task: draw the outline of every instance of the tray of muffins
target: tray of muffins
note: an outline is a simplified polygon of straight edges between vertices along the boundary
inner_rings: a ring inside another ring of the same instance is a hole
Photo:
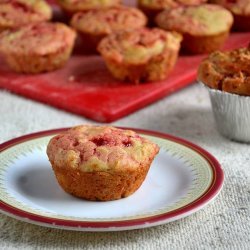
[[[120,0],[98,1],[89,1],[85,0],[71,1],[50,1],[15,0],[11,1],[0,1],[0,87],[24,96],[86,117],[101,122],[111,122],[131,113],[190,84],[195,80],[197,68],[201,61],[208,53],[221,49],[226,50],[246,46],[250,39],[248,4],[243,1],[236,2],[215,0],[208,3],[204,0],[158,1],[126,1],[122,4]]]

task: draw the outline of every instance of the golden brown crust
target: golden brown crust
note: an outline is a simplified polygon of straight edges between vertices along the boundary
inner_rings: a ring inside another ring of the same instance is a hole
[[[157,15],[158,14],[165,9],[170,8],[175,8],[179,6],[185,5],[185,6],[202,4],[203,3],[207,1],[208,0],[181,0],[177,1],[173,0],[153,1],[152,0],[152,4],[145,4],[144,1],[138,0],[138,8],[142,10],[144,12],[148,19],[148,22],[149,26],[153,26],[157,23],[155,23],[155,18]]]
[[[103,201],[114,200],[124,198],[132,194],[140,187],[146,176],[150,166],[151,162],[148,162],[143,165],[135,170],[128,170],[124,173],[125,172],[118,172],[113,173],[105,172],[85,172],[69,168],[65,169],[52,164],[53,169],[55,173],[57,179],[60,185],[66,192],[78,197],[83,198],[89,200],[96,200]]]
[[[50,5],[46,1],[42,0],[14,0],[10,1],[2,0],[0,2],[0,30],[12,29],[33,23],[43,22],[51,19],[52,15],[52,11]]]
[[[208,2],[213,3],[214,3],[222,6],[226,8],[230,11],[231,11],[234,17],[233,30],[240,31],[250,31],[250,4],[249,0],[239,0],[235,1],[229,0],[211,0]]]
[[[249,16],[250,14],[250,4],[249,0],[211,0],[208,2],[220,5],[226,8],[232,12],[233,14]]]
[[[156,20],[157,25],[161,28],[170,31],[175,31],[181,33],[183,36],[183,40],[181,46],[184,51],[192,54],[196,54],[209,53],[221,48],[228,36],[231,27],[233,22],[233,17],[231,13],[227,10],[220,6],[210,4],[204,4],[199,6],[182,6],[172,9],[167,9],[157,15]]]
[[[120,80],[129,81],[136,83],[142,82],[162,80],[166,78],[175,65],[179,50],[182,38],[179,34],[171,32],[167,32],[160,29],[148,29],[144,28],[133,32],[128,31],[111,34],[102,40],[98,47],[98,49],[105,61],[108,68],[114,77]]]
[[[114,32],[125,30],[132,30],[144,27],[147,23],[147,19],[145,15],[141,11],[137,9],[132,7],[120,6],[108,8],[103,9],[91,10],[87,12],[79,12],[73,15],[70,23],[73,28],[78,31],[82,41],[82,46],[85,53],[89,54],[93,53],[97,53],[96,49],[100,41],[106,36]]]
[[[210,53],[220,48],[225,42],[228,37],[229,33],[229,31],[227,31],[222,33],[211,36],[195,36],[188,34],[183,34],[183,40],[181,45],[183,50],[187,53],[193,54],[197,54]]]
[[[175,31],[181,33],[187,33],[194,36],[206,36],[219,34],[226,31],[230,30],[233,23],[233,17],[231,13],[227,10],[220,6],[212,4],[204,4],[197,6],[182,6],[172,9],[167,9],[160,13],[156,18],[156,22],[159,27],[166,30]]]
[[[93,10],[86,12],[81,12],[77,13],[72,17],[71,24],[77,31],[87,33],[100,35],[99,34],[107,35],[115,31],[137,29],[145,26],[147,22],[147,18],[141,11],[136,8],[123,6],[119,6],[115,7],[97,10]]]
[[[37,73],[53,71],[55,70],[63,67],[67,61],[71,53],[72,49],[72,47],[66,47],[61,50],[61,51],[52,53],[42,56],[36,56],[36,57],[28,55],[22,55],[22,57],[20,57],[20,55],[13,53],[9,53],[5,55],[5,58],[9,66],[15,71],[19,73],[26,73],[37,74]]]
[[[120,80],[132,82],[137,84],[141,82],[150,82],[163,80],[167,77],[174,67],[178,56],[178,52],[174,50],[169,50],[151,59],[147,62],[142,64],[134,65],[119,63],[115,62],[111,60],[107,60],[105,61],[108,68],[114,77]]]
[[[158,146],[145,138],[140,136],[131,130],[124,130],[108,126],[81,125],[73,128],[52,138],[48,145],[47,151],[50,161],[54,164],[58,166],[73,168],[80,168],[83,172],[102,171],[126,171],[127,168],[137,168],[141,162],[147,161],[147,159],[152,157],[158,150]]]
[[[24,73],[36,73],[52,71],[62,67],[68,59],[71,53],[74,43],[76,34],[74,30],[63,24],[59,23],[37,23],[29,25],[17,29],[2,32],[0,36],[0,51],[4,56],[10,67],[17,72]]]
[[[57,0],[57,2],[61,7],[63,10],[67,12],[70,16],[74,13],[79,12],[92,10],[97,9],[109,8],[111,7],[118,6],[121,4],[121,0],[108,0],[104,1],[94,0],[78,0],[80,1],[72,0]]]
[[[218,89],[224,91],[241,95],[250,96],[250,52],[249,48],[242,48],[227,52],[215,52],[210,55],[207,59],[203,60],[199,68],[198,73],[198,79],[211,88]]]
[[[52,138],[49,143],[47,149],[47,154],[50,161],[58,182],[65,191],[75,196],[91,200],[99,200],[103,201],[119,199],[128,196],[133,193],[140,187],[146,176],[152,162],[159,150],[158,146],[147,139],[130,130],[123,130],[108,126],[81,125],[73,128]]]

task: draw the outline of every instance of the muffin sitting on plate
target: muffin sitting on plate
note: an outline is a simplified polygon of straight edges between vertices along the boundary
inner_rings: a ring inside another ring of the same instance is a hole
[[[205,84],[208,87],[211,99],[216,122],[220,132],[227,137],[239,141],[250,142],[250,66],[250,48],[242,48],[230,51],[224,52],[217,51],[213,53],[201,63],[198,73],[198,80]]]
[[[157,28],[151,29],[144,28],[134,31],[125,31],[114,33],[104,38],[99,44],[98,49],[105,61],[108,68],[114,77],[120,80],[126,81],[130,81],[135,83],[151,81],[156,81],[165,79],[171,71],[175,65],[180,47],[181,37],[179,34],[165,31]]]
[[[143,13],[139,10],[135,8],[131,7],[119,6],[121,7],[115,7],[104,9],[88,11],[89,12],[82,12],[76,13],[73,17],[71,21],[71,26],[81,35],[82,39],[83,46],[85,51],[89,53],[96,52],[96,48],[101,39],[107,35],[111,34],[113,32],[123,30],[132,30],[140,28],[145,26],[147,22],[147,19]]]
[[[242,31],[250,31],[250,1],[248,0],[233,0],[235,1],[229,0],[210,0],[210,2],[221,5],[229,10],[233,13],[234,19],[234,23],[233,27],[235,30]]]
[[[76,36],[75,31],[63,24],[59,23],[48,23],[38,23],[29,25],[10,31],[5,31],[0,34],[0,53],[3,54],[8,64],[14,71],[22,73],[38,73],[50,71],[60,68],[66,63],[71,53]]]
[[[14,0],[10,1],[4,0],[0,0],[0,30],[11,29],[23,26],[31,23],[35,23],[50,20],[52,16],[52,11],[49,5],[43,0]]]
[[[52,138],[49,143],[47,149],[47,153],[58,182],[66,192],[78,197],[90,200],[97,200],[104,201],[120,199],[128,196],[134,193],[141,185],[146,177],[151,164],[159,150],[157,145],[145,138],[130,130],[124,130],[108,126],[99,126],[83,125],[72,128],[67,131]]]
[[[159,27],[169,31],[175,31],[181,33],[183,37],[182,47],[186,52],[195,54],[204,53],[208,53],[218,49],[223,45],[228,36],[231,27],[233,23],[233,16],[229,11],[222,7],[217,5],[207,4],[196,6],[183,6],[172,9],[168,9],[158,14],[156,18],[156,22]]]
[[[150,24],[153,25],[155,20],[156,15],[165,9],[171,8],[175,8],[182,5],[197,5],[205,2],[208,0],[137,0],[138,6],[138,8],[142,10],[146,15],[148,17],[149,21]]]

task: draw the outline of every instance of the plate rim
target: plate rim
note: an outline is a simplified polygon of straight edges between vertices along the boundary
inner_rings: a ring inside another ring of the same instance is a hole
[[[224,173],[218,160],[210,153],[201,147],[185,139],[161,132],[137,128],[127,127],[117,127],[123,129],[129,129],[142,134],[149,135],[168,140],[184,146],[190,148],[204,158],[209,164],[211,168],[213,176],[213,181],[205,193],[192,202],[175,210],[157,215],[148,216],[148,217],[118,221],[82,221],[62,219],[54,218],[25,211],[16,207],[10,205],[1,200],[0,201],[0,212],[17,219],[42,226],[65,229],[83,231],[116,231],[141,228],[149,227],[162,224],[185,217],[199,210],[212,201],[219,193],[222,188],[224,180]],[[35,139],[59,133],[67,130],[69,127],[61,128],[48,130],[44,130],[28,134],[12,139],[0,144],[0,153],[18,144]]]

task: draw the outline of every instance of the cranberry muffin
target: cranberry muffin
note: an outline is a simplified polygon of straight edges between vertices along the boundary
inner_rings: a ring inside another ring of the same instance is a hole
[[[126,197],[134,193],[142,184],[146,176],[152,162],[159,150],[158,146],[141,136],[130,130],[124,130],[108,126],[101,126],[83,125],[72,128],[67,131],[52,138],[49,143],[47,149],[47,153],[56,177],[60,185],[66,192],[78,197],[90,200],[98,200],[103,201],[114,200]]]
[[[122,0],[101,0],[103,1],[97,0],[57,0],[57,2],[61,7],[64,11],[70,15],[74,14],[72,13],[87,11],[95,9],[109,8],[111,7],[120,5],[121,1]]]
[[[75,31],[63,24],[59,23],[48,23],[38,23],[29,25],[10,31],[5,31],[0,34],[0,52],[5,58],[10,67],[16,72],[25,73],[37,73],[51,71],[60,68],[65,64],[69,57],[73,47],[75,38],[76,36]]]
[[[146,15],[148,17],[149,21],[149,23],[153,26],[156,15],[165,9],[170,8],[174,8],[183,5],[197,5],[205,2],[208,0],[137,0],[138,6]]]
[[[125,31],[114,33],[104,38],[99,44],[98,49],[105,61],[108,68],[114,77],[120,80],[129,81],[136,83],[142,82],[162,80],[166,78],[173,68],[177,60],[180,44],[182,38],[179,34],[165,31],[157,28],[151,29],[143,28],[135,31]]]
[[[23,26],[31,23],[35,23],[50,20],[52,16],[52,11],[49,5],[43,0],[0,0],[0,30],[11,29]]]
[[[71,26],[81,35],[82,39],[83,46],[88,53],[96,52],[96,48],[101,39],[115,31],[126,30],[131,30],[140,28],[145,26],[147,22],[146,16],[139,10],[135,8],[131,7],[120,6],[116,7],[109,8],[76,13],[73,17],[71,21]]]
[[[197,6],[184,6],[178,7],[174,9],[168,9],[164,11],[157,15],[156,20],[157,25],[161,28],[171,31],[175,31],[181,33],[183,36],[182,48],[187,52],[195,54],[202,53],[209,53],[220,48],[224,43],[228,36],[231,27],[233,23],[233,16],[229,11],[222,7],[217,5],[209,4],[204,4]]]
[[[234,21],[233,28],[234,30],[243,31],[250,31],[250,1],[248,0],[237,0],[231,1],[233,0],[210,0],[210,2],[221,5],[231,11],[234,17]]]

